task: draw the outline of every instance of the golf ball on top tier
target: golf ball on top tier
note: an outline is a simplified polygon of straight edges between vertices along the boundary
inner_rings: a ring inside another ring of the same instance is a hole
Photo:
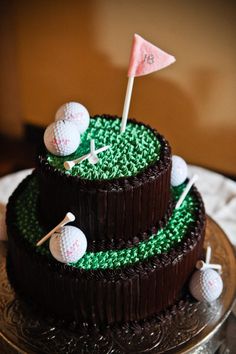
[[[46,147],[48,151],[55,155],[60,156],[66,156],[71,154],[76,151],[80,143],[80,135],[73,122],[68,121],[64,120],[60,120],[49,125],[46,129],[44,135],[44,142]]]
[[[191,293],[193,297],[199,301],[205,301],[210,302],[215,300],[221,295],[223,288],[223,284],[221,276],[214,270],[209,268],[207,269],[195,271],[190,281],[189,286],[190,293]]]
[[[78,129],[79,133],[81,133],[81,134],[85,132],[89,125],[90,118],[89,114],[87,110],[84,106],[79,103],[75,102],[68,102],[70,103],[66,103],[60,107],[56,113],[55,119],[56,121],[60,120],[64,120],[73,121],[76,125]]]
[[[82,258],[86,251],[87,247],[87,240],[83,232],[78,228],[74,226],[67,226],[62,227],[59,231],[54,233],[50,238],[49,247],[50,251],[54,258],[60,262],[65,263],[77,262],[81,258]]]
[[[188,175],[188,168],[186,163],[184,159],[176,155],[173,155],[172,157],[172,161],[171,180],[171,185],[174,187],[178,186],[183,183],[186,179]]]

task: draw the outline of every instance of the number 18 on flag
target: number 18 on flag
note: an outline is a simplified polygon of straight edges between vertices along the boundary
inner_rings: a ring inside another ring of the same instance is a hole
[[[175,58],[152,44],[144,39],[140,35],[135,34],[133,40],[130,58],[128,73],[128,83],[127,87],[125,100],[122,117],[121,128],[121,132],[124,132],[126,127],[131,97],[134,79],[134,77],[145,75],[150,73],[161,69],[175,62]]]

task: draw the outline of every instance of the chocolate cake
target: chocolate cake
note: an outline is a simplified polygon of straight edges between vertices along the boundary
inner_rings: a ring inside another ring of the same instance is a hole
[[[152,128],[134,120],[129,120],[125,132],[120,134],[120,118],[104,115],[91,118],[89,127],[81,136],[81,143],[75,153],[65,157],[52,155],[46,149],[39,155],[37,166],[33,173],[24,180],[10,198],[7,210],[7,221],[9,241],[7,263],[8,276],[17,293],[34,303],[43,311],[51,314],[57,319],[83,324],[103,326],[147,319],[164,310],[179,298],[195,267],[196,261],[201,258],[205,231],[205,212],[203,203],[197,189],[193,187],[179,208],[175,209],[175,205],[186,185],[187,181],[176,187],[172,187],[170,182],[172,161],[171,149],[165,138]],[[82,230],[87,239],[87,251],[77,262],[64,264],[53,258],[46,242],[40,247],[36,247],[37,241],[62,220],[68,210],[77,217],[72,224]],[[90,139],[96,139],[96,147],[110,145],[109,149],[99,155],[99,162],[94,165],[85,160],[68,171],[64,167],[64,161],[75,159],[88,153]]]

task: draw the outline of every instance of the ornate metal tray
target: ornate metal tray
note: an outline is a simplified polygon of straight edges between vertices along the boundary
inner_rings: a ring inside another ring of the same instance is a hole
[[[131,353],[150,353],[154,354],[161,353],[213,353],[219,344],[218,334],[220,329],[231,311],[235,295],[236,279],[235,257],[233,248],[222,230],[212,219],[208,218],[206,238],[205,243],[212,246],[212,262],[221,264],[223,268],[223,275],[224,289],[220,299],[210,304],[196,302],[190,299],[183,301],[172,310],[166,312],[165,315],[157,316],[145,324],[135,323],[131,326],[127,325],[115,328],[105,334],[98,331],[90,333],[87,329],[82,334],[70,329],[64,329],[38,317],[30,311],[26,304],[18,299],[9,285],[5,269],[6,253],[6,244],[0,241],[0,353],[26,353],[30,354],[37,353],[54,354],[64,353],[108,353],[112,354]]]

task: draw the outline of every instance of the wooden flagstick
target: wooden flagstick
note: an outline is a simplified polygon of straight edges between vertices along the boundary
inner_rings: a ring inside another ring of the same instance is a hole
[[[125,100],[123,110],[121,125],[120,133],[121,131],[121,133],[125,131],[127,123],[128,116],[130,104],[132,92],[134,80],[134,77],[130,76],[128,80],[128,82],[126,92]]]
[[[41,246],[45,241],[51,237],[53,233],[54,233],[59,229],[68,223],[74,221],[75,219],[75,215],[70,212],[68,212],[65,216],[63,220],[47,234],[39,241],[37,242],[36,246]]]
[[[64,164],[65,169],[68,170],[72,169],[75,165],[76,164],[80,163],[85,160],[89,158],[90,158],[91,154],[91,152],[77,159],[69,161],[65,161]],[[104,151],[105,151],[110,148],[109,144],[108,146],[105,146],[100,148],[96,150],[95,151],[96,154],[100,153]]]
[[[189,181],[181,195],[175,207],[175,209],[178,209],[181,205],[191,188],[196,181],[197,181],[198,177],[197,175],[194,175]]]

